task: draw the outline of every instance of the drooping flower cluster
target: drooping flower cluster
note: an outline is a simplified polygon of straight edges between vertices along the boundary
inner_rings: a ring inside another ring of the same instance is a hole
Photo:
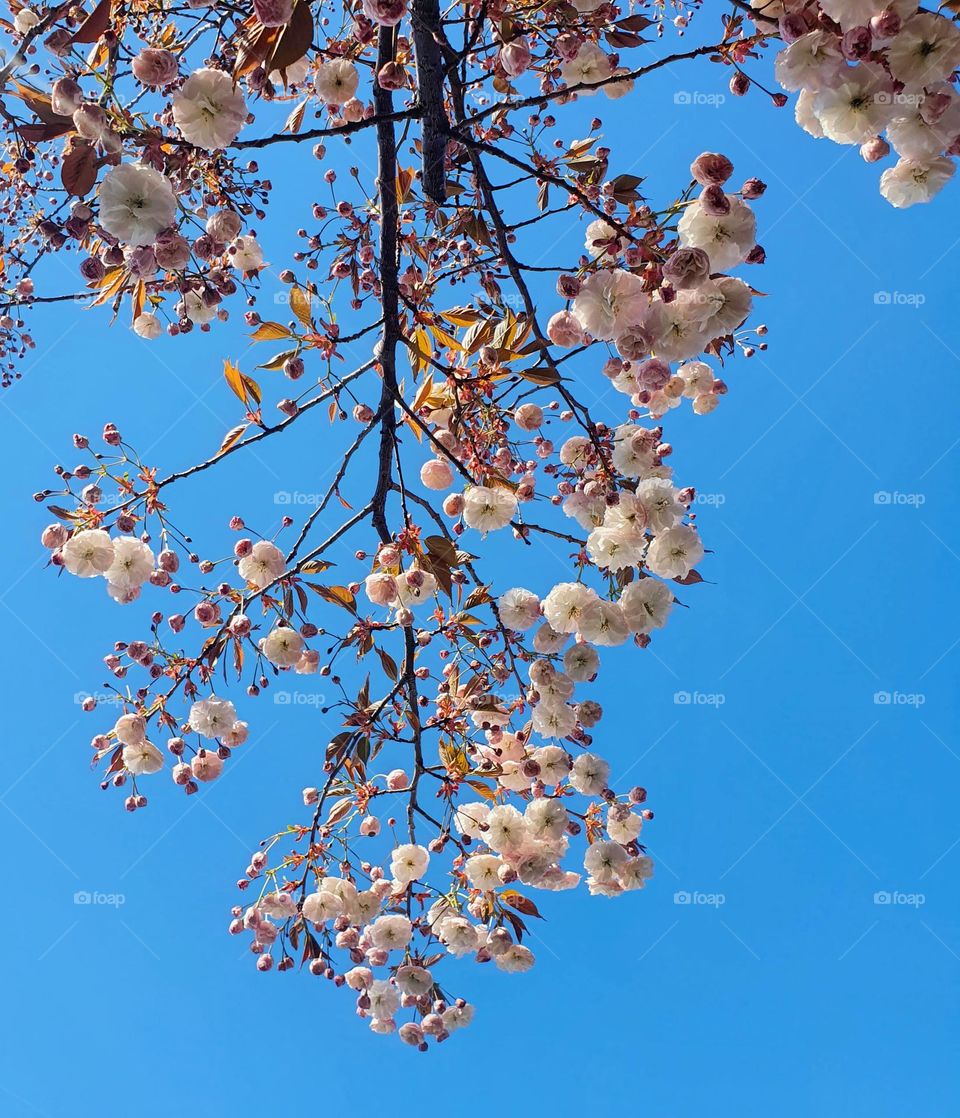
[[[892,205],[900,208],[931,200],[955,173],[955,158],[960,152],[960,99],[952,80],[960,61],[960,33],[951,11],[932,11],[908,0],[822,0],[818,3],[790,0],[774,5],[751,2],[766,15],[779,15],[779,33],[787,45],[776,58],[776,77],[784,89],[798,94],[795,119],[809,134],[843,144],[858,144],[863,158],[872,163],[885,159],[893,148],[898,163],[882,171],[880,191]]]
[[[190,4],[190,15],[158,5],[93,10],[17,8],[5,109],[11,177],[2,185],[8,240],[0,337],[9,366],[34,343],[23,316],[63,297],[35,288],[50,253],[75,250],[90,302],[128,310],[135,335],[158,345],[229,320],[228,300],[240,296],[257,358],[224,359],[223,378],[242,410],[213,456],[164,476],[108,424],[101,450],[74,436],[84,460],[38,496],[57,519],[41,536],[55,570],[104,579],[118,604],[170,593],[171,611],[155,608],[143,638],[118,641],[104,659],[120,712],[103,719],[91,743],[106,786],[122,789],[130,813],[148,806],[145,791],[168,764],[173,786],[189,796],[215,780],[258,727],[254,701],[272,687],[301,688],[324,679],[324,714],[340,721],[295,822],[265,838],[246,866],[229,930],[246,934],[260,971],[304,966],[351,992],[370,1027],[422,1049],[470,1022],[474,1007],[451,992],[444,965],[453,956],[519,973],[534,965],[525,923],[541,915],[529,891],[586,888],[608,898],[641,889],[653,870],[640,836],[651,816],[643,787],[615,790],[616,759],[603,744],[601,686],[617,657],[654,640],[705,558],[691,489],[675,482],[663,421],[685,400],[706,416],[728,390],[718,366],[765,346],[763,325],[748,326],[756,292],[737,270],[764,263],[753,205],[766,189],[756,177],[735,183],[729,158],[709,151],[693,160],[690,179],[657,206],[639,192],[656,179],[619,170],[598,118],[577,138],[560,135],[563,106],[581,97],[620,102],[651,69],[701,56],[733,69],[736,93],[751,88],[743,69],[777,33],[789,44],[776,65],[837,138],[882,125],[914,163],[926,132],[952,127],[952,26],[912,25],[916,12],[873,12],[871,3],[758,3],[753,23],[740,11],[695,50],[632,58],[652,27],[664,43],[690,30],[700,4],[513,4],[442,11],[416,0],[367,0],[335,10],[303,0],[256,0],[237,6]],[[237,511],[209,518],[195,552],[167,514],[171,488],[295,424],[321,431],[323,478],[310,460],[311,514],[254,530]],[[311,144],[296,253],[281,262],[267,219],[271,184],[258,165],[278,145],[293,158]],[[920,122],[879,111],[886,88],[921,92]],[[512,545],[523,576],[490,580],[482,551]],[[283,323],[256,310],[261,284],[292,317]],[[364,155],[345,173],[326,148],[338,140]],[[34,53],[45,84],[41,90],[21,79]],[[918,72],[917,52],[937,59],[934,85]],[[583,400],[615,401],[607,423]],[[216,523],[228,522],[233,545],[224,547]],[[49,198],[56,177],[72,202]],[[411,132],[419,168],[405,165]]]

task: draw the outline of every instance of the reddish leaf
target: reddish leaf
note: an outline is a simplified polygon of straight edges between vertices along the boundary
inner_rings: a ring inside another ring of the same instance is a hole
[[[95,150],[88,142],[77,139],[67,149],[61,165],[61,181],[69,194],[82,198],[92,190],[96,182],[97,172],[97,158]]]
[[[79,27],[72,37],[72,42],[88,44],[96,42],[108,27],[110,23],[111,0],[101,0]]]

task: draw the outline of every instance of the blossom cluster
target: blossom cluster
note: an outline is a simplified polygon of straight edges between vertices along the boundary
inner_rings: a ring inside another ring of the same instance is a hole
[[[775,4],[752,0],[753,6],[768,17],[779,17],[779,34],[787,46],[776,56],[776,78],[785,90],[797,93],[796,120],[807,133],[843,144],[859,145],[862,157],[871,164],[885,159],[893,148],[899,160],[880,175],[880,193],[893,205],[900,208],[931,200],[955,173],[955,158],[960,152],[960,100],[953,81],[960,59],[960,31],[949,11],[931,11],[910,0],[833,0],[784,0]]]
[[[644,196],[650,177],[620,171],[596,117],[576,136],[561,135],[561,109],[580,98],[618,102],[653,68],[701,56],[732,69],[738,92],[750,87],[743,69],[777,35],[788,44],[776,67],[826,133],[879,150],[880,123],[913,170],[899,172],[919,198],[937,178],[953,111],[951,21],[866,3],[755,3],[754,20],[726,15],[714,41],[649,62],[630,57],[652,27],[664,43],[689,32],[700,3],[494,4],[441,11],[417,0],[318,5],[305,0],[256,0],[227,7],[190,0],[188,14],[157,5],[14,8],[11,93],[0,92],[14,171],[2,194],[9,233],[0,343],[9,359],[34,344],[22,316],[65,297],[42,290],[46,257],[76,251],[88,301],[129,311],[133,331],[158,345],[229,320],[228,299],[243,298],[254,358],[224,359],[223,378],[243,410],[214,455],[164,476],[107,423],[101,448],[75,435],[83,460],[37,496],[57,519],[41,533],[53,571],[105,580],[109,596],[136,618],[139,597],[175,603],[151,610],[148,632],[115,643],[103,660],[122,711],[99,724],[91,744],[104,786],[122,790],[127,811],[140,811],[165,770],[178,794],[194,796],[262,733],[254,704],[272,687],[314,674],[325,681],[324,713],[339,722],[292,822],[261,841],[240,878],[229,931],[247,936],[259,971],[289,971],[298,963],[350,992],[369,1027],[423,1049],[470,1022],[474,1007],[451,989],[444,963],[458,957],[517,973],[534,965],[526,921],[541,918],[530,892],[585,888],[607,898],[639,891],[654,871],[640,835],[652,816],[643,787],[616,790],[616,759],[604,745],[601,662],[656,640],[705,557],[691,488],[676,481],[664,424],[685,399],[698,417],[713,412],[727,391],[726,362],[766,347],[764,325],[750,325],[757,292],[739,271],[764,263],[753,205],[767,189],[757,177],[738,180],[726,155],[705,151],[665,203]],[[265,525],[219,507],[206,529],[225,523],[233,544],[183,535],[167,510],[172,488],[294,425],[320,433],[330,470],[308,516]],[[310,144],[297,251],[282,252],[267,223],[272,184],[256,160]],[[485,573],[483,551],[499,545],[522,557],[524,573],[499,586]],[[892,94],[921,96],[917,119],[884,113],[876,81]],[[256,299],[266,281],[281,287],[289,322],[263,316]],[[326,150],[334,142],[365,153],[346,174]],[[263,361],[261,343],[281,347]]]

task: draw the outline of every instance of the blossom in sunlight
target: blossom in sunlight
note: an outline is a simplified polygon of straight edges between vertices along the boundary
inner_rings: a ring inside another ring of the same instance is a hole
[[[161,770],[164,763],[163,753],[154,745],[146,740],[138,743],[124,746],[122,753],[123,766],[134,776],[151,775]]]
[[[406,884],[422,876],[429,863],[429,854],[424,847],[414,844],[406,844],[395,848],[391,856],[390,871],[399,882]]]
[[[277,626],[261,641],[261,648],[264,656],[272,663],[280,667],[291,667],[296,665],[304,649],[304,639],[297,631],[286,626]]]
[[[108,532],[98,529],[75,532],[63,546],[60,553],[64,566],[70,573],[82,578],[89,578],[105,574],[114,561],[114,544]]]
[[[176,211],[176,198],[169,180],[157,170],[142,164],[123,163],[105,173],[99,189],[99,221],[105,230],[126,244],[138,246],[151,244],[161,231],[174,223]]]
[[[179,131],[188,142],[207,151],[225,148],[235,140],[246,120],[247,108],[243,97],[230,76],[222,71],[205,68],[193,73],[173,97],[173,117]]]
[[[927,202],[942,189],[955,172],[955,162],[946,158],[936,158],[923,163],[903,159],[894,167],[884,171],[880,183],[881,194],[895,207],[904,208],[922,202]]]
[[[359,76],[356,66],[347,59],[334,59],[320,64],[316,72],[315,88],[318,98],[324,103],[334,105],[342,105],[354,97],[359,85]]]
[[[212,696],[207,699],[196,702],[192,705],[188,719],[191,729],[203,736],[209,738],[219,737],[231,730],[237,722],[236,710],[232,702]]]
[[[113,540],[113,561],[104,574],[109,583],[120,590],[127,590],[139,587],[148,580],[155,566],[155,557],[148,545],[133,537],[119,537]]]
[[[511,491],[498,487],[470,486],[464,496],[463,520],[468,526],[484,533],[506,527],[517,513],[517,498]]]
[[[176,79],[178,72],[178,64],[175,55],[164,49],[144,48],[132,60],[131,67],[134,77],[143,85],[154,88],[160,88],[168,85]]]
[[[539,620],[541,611],[539,598],[531,591],[521,588],[514,588],[504,592],[499,598],[499,610],[502,621],[509,628],[522,631],[531,628]]]
[[[231,257],[231,261],[238,270],[246,274],[256,272],[263,264],[263,255],[262,248],[253,236],[242,236],[235,240]]]
[[[686,207],[678,224],[678,233],[683,247],[701,248],[708,256],[713,269],[724,271],[741,263],[756,243],[756,219],[750,207],[734,196],[726,195],[730,210],[725,214],[710,214],[699,200]]]
[[[646,557],[646,564],[652,572],[663,578],[684,578],[703,557],[704,549],[696,530],[688,526],[678,526],[669,529],[656,537],[651,544]]]
[[[261,540],[253,544],[250,549],[239,561],[238,570],[240,576],[260,589],[267,587],[283,574],[285,568],[284,555],[271,541]]]
[[[160,320],[153,314],[149,312],[144,312],[137,316],[133,324],[133,330],[138,336],[147,340],[154,340],[162,335],[163,329]]]
[[[612,72],[610,57],[594,43],[584,42],[574,58],[562,64],[560,70],[562,78],[568,86],[593,85],[609,77]],[[593,92],[588,90],[581,93]]]

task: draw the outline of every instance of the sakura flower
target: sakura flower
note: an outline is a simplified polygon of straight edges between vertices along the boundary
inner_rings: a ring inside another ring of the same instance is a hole
[[[579,321],[570,311],[562,310],[553,314],[547,323],[546,332],[548,337],[553,344],[563,348],[573,348],[584,343],[584,333]]]
[[[283,553],[271,541],[261,540],[253,544],[251,551],[240,560],[238,567],[239,575],[259,589],[264,589],[272,583],[283,573],[285,566]]]
[[[414,568],[408,571],[399,573],[395,579],[397,599],[401,606],[411,609],[428,602],[434,597],[437,589],[437,582],[435,576],[429,572],[418,568]]]
[[[142,84],[151,88],[161,88],[172,83],[178,75],[177,57],[167,50],[150,48],[143,48],[132,60],[131,67],[134,77]]]
[[[600,600],[595,609],[586,611],[581,622],[581,633],[584,639],[599,646],[615,646],[624,643],[629,635],[629,630],[618,603]]]
[[[642,888],[647,880],[653,876],[654,869],[652,860],[644,855],[630,860],[617,867],[617,880],[624,890],[630,891]]]
[[[563,663],[565,672],[576,682],[589,681],[599,670],[600,662],[599,655],[590,644],[583,642],[577,642],[568,649],[564,655]]]
[[[597,601],[596,592],[580,583],[561,583],[554,587],[543,601],[543,613],[553,630],[559,633],[573,633],[577,631],[583,618],[585,611]]]
[[[623,243],[616,230],[608,222],[598,219],[589,223],[585,231],[585,251],[594,258],[614,258],[619,255],[623,247]]]
[[[920,12],[905,22],[900,32],[893,40],[886,53],[891,73],[899,82],[924,85],[947,79],[960,64],[960,30],[951,20],[932,12]]]
[[[134,537],[125,536],[113,539],[114,558],[110,566],[104,573],[107,581],[120,590],[129,590],[139,587],[148,580],[155,566],[155,557],[148,545]]]
[[[264,656],[272,663],[281,667],[291,667],[296,665],[303,651],[304,645],[303,637],[295,630],[287,626],[276,626],[261,642],[261,650]]]
[[[434,983],[433,977],[429,970],[419,966],[406,964],[398,968],[396,974],[397,987],[405,993],[420,996],[428,993],[433,989]]]
[[[635,495],[644,510],[647,523],[654,533],[659,533],[675,526],[682,519],[686,512],[685,506],[678,500],[677,491],[670,481],[663,478],[646,478],[638,483]]]
[[[253,8],[261,24],[266,27],[276,27],[283,26],[289,23],[293,12],[293,0],[253,0]]]
[[[530,801],[524,813],[531,834],[540,841],[556,842],[562,838],[569,822],[569,814],[558,799],[541,798]],[[554,747],[545,747],[564,755],[563,774],[554,771],[547,766],[541,766],[541,778],[548,784],[555,784],[569,773],[569,759],[565,752]],[[547,778],[542,777],[545,769],[549,769]]]
[[[500,596],[498,607],[501,619],[507,628],[518,631],[524,631],[536,624],[540,617],[540,602],[538,597],[530,591],[522,588],[513,588],[506,591]]]
[[[383,1020],[391,1019],[400,1007],[400,995],[398,990],[388,982],[383,980],[377,980],[372,983],[369,989],[368,995],[371,1004],[370,1009],[376,1019]]]
[[[629,584],[622,593],[620,603],[624,618],[630,631],[636,633],[646,633],[655,628],[661,628],[665,625],[673,604],[673,594],[665,584],[653,578],[647,577]]]
[[[628,861],[628,854],[618,842],[599,841],[594,843],[588,848],[584,857],[584,867],[595,880],[602,883],[615,880],[618,869]]]
[[[706,252],[714,269],[724,271],[742,262],[756,243],[756,219],[750,207],[732,195],[725,195],[731,207],[727,214],[720,216],[708,214],[700,202],[693,203],[686,208],[678,224],[678,235],[683,246],[701,248]]]
[[[123,763],[128,772],[135,776],[149,775],[157,772],[163,767],[164,761],[163,753],[154,745],[146,740],[135,744],[124,746],[122,753]]]
[[[816,95],[814,110],[825,135],[836,143],[862,144],[883,130],[896,113],[892,82],[879,67],[863,64],[856,67],[849,67],[842,73],[842,80],[823,89]]]
[[[640,833],[643,823],[642,818],[628,809],[623,804],[608,806],[607,819],[607,832],[616,843],[626,844],[634,840]]]
[[[609,778],[610,766],[606,761],[592,753],[583,753],[575,758],[571,771],[569,780],[574,789],[584,795],[593,796],[598,796],[606,789]]]
[[[642,321],[649,307],[649,300],[642,280],[639,276],[621,269],[597,271],[584,282],[572,305],[572,313],[586,333],[599,340],[611,340],[619,335],[625,329]]]
[[[397,597],[397,582],[391,574],[376,572],[366,577],[364,585],[366,595],[374,605],[389,606],[395,602]]]
[[[512,491],[501,487],[471,486],[464,495],[463,519],[467,526],[485,533],[492,530],[497,530],[507,526],[516,514],[517,506],[517,498]]]
[[[421,877],[429,864],[429,854],[424,847],[414,844],[404,844],[394,849],[391,859],[390,869],[395,879],[404,885]]]
[[[797,91],[802,89],[819,90],[837,82],[840,69],[846,65],[840,51],[838,36],[823,30],[814,30],[797,39],[776,57],[775,72],[778,81],[786,90]]]
[[[509,77],[517,77],[528,69],[531,61],[531,53],[527,40],[522,36],[512,40],[501,47],[498,55],[498,59],[503,70]]]
[[[425,487],[435,491],[439,491],[447,488],[452,484],[453,474],[449,463],[441,459],[432,459],[423,464],[420,471],[420,480]]]
[[[31,8],[25,5],[16,14],[14,18],[14,25],[17,32],[22,35],[26,35],[30,31],[39,23],[39,15]]]
[[[147,340],[154,340],[163,334],[163,328],[161,323],[157,316],[149,312],[145,312],[138,315],[133,324],[133,330],[138,336]]]
[[[207,300],[203,291],[192,290],[184,294],[182,301],[178,306],[178,313],[187,318],[192,322],[199,325],[209,322],[216,316],[216,302]]]
[[[902,160],[894,167],[884,171],[880,181],[880,193],[890,204],[898,208],[905,208],[921,202],[927,202],[940,191],[955,172],[955,163],[949,158],[936,158],[925,162]]]
[[[373,22],[385,26],[394,26],[400,22],[407,10],[407,0],[363,0],[363,6],[364,14]]]
[[[60,553],[65,567],[70,573],[82,578],[89,578],[104,574],[112,565],[114,558],[114,543],[108,533],[101,529],[91,529],[74,533],[63,546]]]
[[[192,775],[201,782],[211,782],[219,777],[222,771],[224,762],[217,752],[208,750],[200,750],[191,764]]]
[[[411,940],[413,932],[411,921],[404,916],[395,914],[381,916],[372,923],[368,930],[369,938],[374,945],[385,950],[402,950]]]
[[[498,872],[502,862],[498,857],[491,855],[475,855],[466,860],[464,870],[470,883],[474,888],[486,891],[495,889],[500,883]]]
[[[449,953],[457,957],[461,957],[477,950],[480,945],[480,930],[467,919],[459,916],[451,916],[442,920],[435,929],[436,935],[447,949]]]
[[[231,264],[244,274],[254,273],[263,266],[263,250],[254,236],[244,236],[237,238],[234,244],[234,250],[230,255]]]
[[[119,742],[124,745],[140,745],[146,738],[146,723],[143,715],[127,713],[119,717],[114,727],[114,732]]]
[[[560,75],[567,86],[593,85],[610,76],[612,72],[610,57],[606,54],[593,42],[583,42],[573,60],[561,64]],[[593,93],[589,90],[579,90],[581,94]]]
[[[569,736],[576,727],[576,715],[572,708],[563,704],[545,704],[541,703],[534,708],[532,720],[535,731],[543,737],[550,737],[563,738]]]
[[[192,730],[204,737],[217,738],[232,730],[237,721],[236,710],[232,702],[212,696],[194,703],[191,708],[188,721]]]
[[[139,246],[151,244],[159,232],[174,223],[176,211],[176,199],[170,181],[156,169],[142,164],[121,163],[107,172],[99,187],[99,222],[105,230],[126,244]]]
[[[491,810],[489,806],[481,802],[461,804],[455,813],[454,822],[455,828],[460,834],[468,836],[474,839],[482,838],[481,826],[487,821]]]
[[[491,810],[486,820],[487,828],[483,836],[485,842],[494,850],[501,853],[506,850],[520,846],[526,834],[526,824],[520,812],[510,804],[501,804]]]
[[[469,1004],[449,1006],[442,1014],[443,1027],[450,1033],[457,1029],[467,1027],[472,1022],[475,1011],[475,1007]]]
[[[614,572],[636,565],[642,557],[644,546],[643,541],[633,533],[605,525],[594,530],[587,536],[587,550],[592,560],[598,567]]]
[[[181,134],[189,143],[208,151],[225,148],[235,140],[246,120],[247,110],[244,98],[229,75],[222,71],[205,68],[193,73],[174,96],[172,102],[174,120]]]
[[[648,550],[646,564],[653,573],[665,578],[685,577],[696,564],[703,558],[704,550],[698,535],[693,528],[681,525],[669,529],[656,537]]]
[[[319,926],[343,913],[343,905],[341,899],[334,893],[322,890],[307,894],[303,901],[302,910],[305,919]]]
[[[315,90],[320,100],[326,104],[343,105],[353,97],[359,85],[359,76],[356,66],[348,60],[340,58],[325,62],[318,67],[315,83]]]
[[[290,893],[278,890],[264,894],[259,903],[259,907],[265,915],[278,919],[284,919],[296,916],[297,911],[295,899]]]
[[[535,958],[531,950],[524,945],[514,944],[505,952],[496,956],[494,960],[498,968],[508,973],[524,973],[530,970],[534,964]]]

